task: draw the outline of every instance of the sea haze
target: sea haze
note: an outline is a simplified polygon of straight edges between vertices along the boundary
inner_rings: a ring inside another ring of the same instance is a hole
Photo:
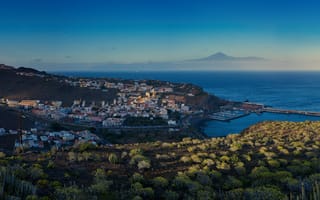
[[[299,110],[312,111],[320,111],[320,72],[303,72],[299,71],[293,72],[276,72],[264,71],[250,72],[246,71],[232,72],[213,71],[185,72],[147,72],[58,72],[56,73],[70,76],[93,77],[108,77],[130,79],[152,79],[179,82],[193,83],[202,87],[208,92],[228,100],[239,101],[244,101],[248,100],[251,102],[261,103],[278,108]],[[230,133],[238,133],[250,125],[267,120],[297,121],[314,120],[320,120],[320,117],[314,117],[298,115],[289,115],[265,113],[260,115],[252,114],[246,117],[234,120],[230,122],[224,122],[212,121],[208,122],[204,128],[206,134],[210,136],[221,136]]]

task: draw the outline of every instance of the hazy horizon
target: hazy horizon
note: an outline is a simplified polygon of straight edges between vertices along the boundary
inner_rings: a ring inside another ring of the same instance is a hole
[[[274,0],[252,1],[248,0],[242,1],[229,0],[225,1],[184,1],[172,0],[152,1],[142,0],[132,1],[126,0],[120,1],[108,0],[78,1],[74,0],[64,1],[58,0],[53,2],[36,0],[25,1],[21,0],[5,1],[0,8],[0,63],[16,66],[24,66],[49,71],[55,71],[92,70],[97,71],[186,70],[320,70],[320,61],[319,57],[320,47],[320,28],[318,24],[320,17],[318,10],[320,3],[314,0],[304,1]],[[266,61],[248,61],[232,60],[203,62],[189,60],[203,58],[221,51],[229,56],[240,57],[263,57]]]

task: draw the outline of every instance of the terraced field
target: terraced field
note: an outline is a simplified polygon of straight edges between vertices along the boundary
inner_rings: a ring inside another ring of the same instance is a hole
[[[1,161],[17,178],[31,182],[37,189],[35,195],[52,199],[163,199],[320,199],[319,187],[320,177],[320,122],[307,122],[298,123],[290,122],[265,122],[250,127],[242,133],[221,138],[215,138],[204,140],[185,138],[179,142],[168,143],[160,142],[95,147],[86,143],[69,149],[57,150],[53,149],[46,153],[24,153],[11,157],[3,157]]]

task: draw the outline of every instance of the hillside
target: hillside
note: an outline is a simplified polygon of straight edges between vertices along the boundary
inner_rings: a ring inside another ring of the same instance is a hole
[[[44,72],[40,72],[36,70],[28,68],[16,68],[4,65],[0,65],[0,98],[12,99],[13,100],[32,99],[36,99],[46,101],[58,100],[63,101],[66,106],[72,104],[73,100],[78,99],[86,100],[88,102],[105,100],[106,101],[112,101],[116,96],[116,90],[111,89],[106,93],[96,90],[92,90],[85,88],[73,87],[63,82],[63,77],[51,75]]]
[[[16,175],[17,179],[27,180],[37,187],[37,195],[61,199],[183,199],[299,199],[319,199],[320,163],[320,122],[307,122],[298,123],[290,122],[266,122],[255,125],[237,135],[230,135],[224,138],[214,138],[203,140],[185,138],[182,142],[166,143],[159,142],[95,147],[91,145],[83,145],[69,149],[59,150],[52,150],[47,153],[24,153],[14,157],[1,159],[3,164],[7,166],[6,170]]]

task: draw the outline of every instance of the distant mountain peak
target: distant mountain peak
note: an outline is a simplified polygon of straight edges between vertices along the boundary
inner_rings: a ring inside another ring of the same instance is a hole
[[[218,52],[216,53],[211,55],[205,58],[215,59],[227,58],[231,57],[222,52]]]
[[[190,60],[193,61],[261,61],[265,60],[264,58],[251,56],[245,57],[238,57],[230,56],[222,52],[218,52],[216,53],[211,55],[207,57],[196,59]]]

